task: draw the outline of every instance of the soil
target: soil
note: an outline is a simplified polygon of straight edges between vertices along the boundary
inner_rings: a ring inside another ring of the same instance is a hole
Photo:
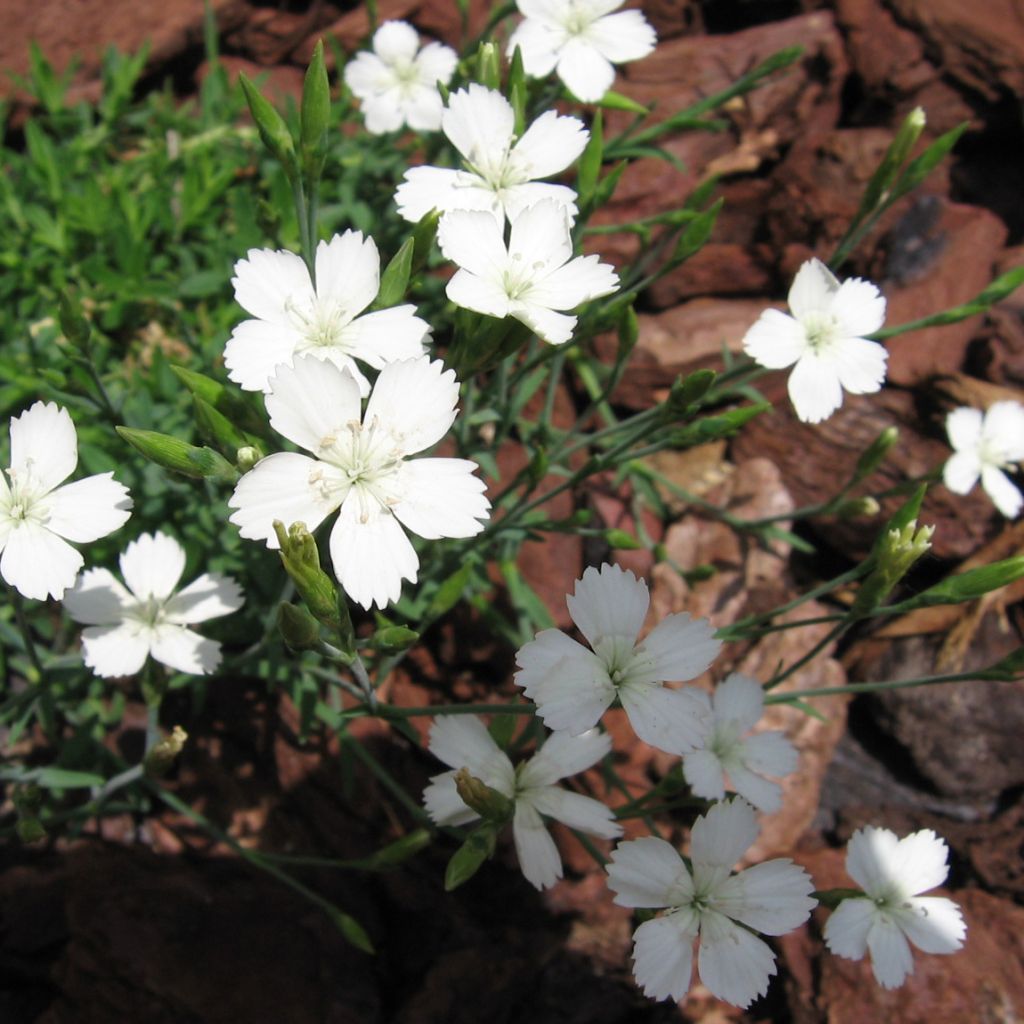
[[[559,835],[568,877],[542,896],[524,881],[507,846],[462,890],[446,895],[441,880],[454,844],[442,840],[394,871],[373,874],[305,867],[295,877],[363,921],[379,953],[371,958],[347,944],[324,914],[175,812],[157,807],[146,821],[111,818],[73,842],[0,849],[0,1019],[17,1024],[213,1023],[364,1024],[622,1024],[681,1021],[822,1023],[1010,1021],[1024,1018],[1024,684],[977,682],[948,691],[912,690],[819,702],[822,720],[777,707],[766,727],[786,729],[801,751],[801,767],[752,855],[791,855],[813,871],[819,888],[846,884],[839,846],[862,824],[935,829],[953,849],[949,889],[966,910],[968,943],[957,957],[916,957],[916,974],[892,994],[873,985],[868,968],[823,953],[818,920],[776,943],[780,972],[768,995],[743,1014],[696,987],[679,1007],[644,1000],[629,978],[630,913],[612,905],[600,874],[569,834]],[[634,409],[662,400],[679,373],[717,364],[763,307],[781,303],[797,265],[835,246],[893,129],[918,105],[928,113],[925,143],[965,120],[970,125],[948,164],[887,215],[843,271],[881,284],[895,324],[971,299],[998,273],[1024,262],[1021,95],[1024,91],[1024,0],[644,0],[662,42],[655,56],[624,69],[616,88],[666,114],[725,86],[771,53],[798,42],[805,52],[792,72],[726,109],[727,132],[680,135],[668,144],[680,165],[644,159],[628,170],[604,218],[610,223],[674,208],[713,167],[727,204],[711,245],[643,297],[638,352],[614,399]],[[817,429],[797,424],[785,400],[729,443],[662,457],[660,471],[742,515],[776,515],[821,499],[880,429],[898,424],[901,444],[863,492],[877,492],[937,465],[946,455],[942,419],[952,405],[1024,397],[1024,291],[982,316],[893,340],[889,383],[881,395],[848,399],[841,412]],[[412,827],[406,809],[344,749],[299,740],[297,710],[254,679],[219,680],[200,716],[170,704],[163,725],[186,721],[191,739],[166,787],[246,848],[336,858],[363,858]],[[867,552],[879,520],[812,521],[800,530],[823,547],[813,560],[783,545],[758,550],[683,506],[668,521],[643,523],[683,568],[712,564],[718,573],[690,583],[641,552],[612,552],[622,564],[650,576],[655,610],[711,614],[718,626],[773,605]],[[151,44],[144,88],[169,80],[186,96],[203,74],[202,0],[113,5],[95,0],[0,0],[0,69],[25,73],[30,39],[61,69],[76,53],[75,95],[96,97],[101,50]],[[790,682],[796,688],[982,667],[1022,643],[1024,587],[1016,586],[990,600],[908,615],[857,635]],[[297,97],[311,46],[325,32],[354,49],[366,33],[366,11],[352,3],[212,0],[229,71],[268,71],[271,92]],[[404,705],[512,694],[510,653],[458,621],[433,632],[409,671],[391,680],[389,699]],[[1024,553],[1024,526],[1005,523],[978,492],[963,500],[935,485],[921,516],[939,528],[917,586],[958,567]],[[584,566],[611,554],[562,537],[555,546],[525,545],[522,570],[565,624],[564,591]],[[405,738],[369,720],[352,732],[415,794],[438,767]],[[762,674],[817,642],[813,627],[737,646],[716,669]],[[379,0],[380,18],[408,17],[426,34],[455,40],[459,18],[448,0]],[[619,772],[631,789],[666,771],[669,762],[635,743],[612,716]],[[631,496],[600,480],[574,498],[611,526],[632,527]],[[635,238],[602,235],[601,252],[615,262],[635,255]],[[118,742],[138,743],[140,709],[133,707]],[[26,99],[3,80],[15,121],[27,115]],[[781,400],[785,381],[778,374],[765,389]],[[484,5],[473,0],[470,26],[481,24]]]

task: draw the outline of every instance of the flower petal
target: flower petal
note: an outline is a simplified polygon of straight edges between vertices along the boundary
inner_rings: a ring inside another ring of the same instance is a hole
[[[310,355],[296,357],[292,366],[280,366],[269,384],[266,406],[273,429],[306,450],[319,456],[331,449],[337,436],[348,429],[348,423],[360,421],[361,404],[359,388],[352,374],[340,370],[334,365]]]
[[[806,921],[818,902],[810,896],[814,888],[814,882],[808,873],[788,859],[776,859],[755,865],[726,879],[719,885],[712,898],[712,905],[715,910],[759,932],[771,935],[781,935],[798,927]]]
[[[860,960],[867,954],[867,936],[878,911],[872,899],[864,897],[851,897],[843,900],[831,914],[826,922],[824,930],[824,938],[829,949],[835,954],[849,959]]]
[[[555,786],[547,786],[527,790],[520,793],[519,800],[528,802],[539,812],[579,831],[606,839],[614,839],[622,835],[622,827],[615,819],[612,810],[598,800]]]
[[[796,364],[789,378],[788,391],[798,418],[804,422],[817,423],[827,418],[842,405],[842,390],[836,365],[832,359],[821,357],[811,351],[806,351]]]
[[[493,285],[499,284],[508,267],[509,259],[501,226],[492,215],[481,211],[453,210],[442,217],[439,223],[437,239],[443,255],[461,268]]]
[[[899,852],[899,841],[895,834],[889,830],[869,826],[855,831],[848,844],[845,863],[846,871],[855,882],[872,898],[884,896],[894,881],[893,867],[901,860]]]
[[[87,570],[79,576],[73,588],[66,592],[63,598],[64,608],[74,621],[88,625],[112,625],[121,623],[126,608],[134,604],[133,598],[121,583],[105,568]]]
[[[986,440],[996,449],[1001,451],[1006,461],[1021,461],[1024,457],[1024,407],[1017,401],[1008,400],[997,402],[990,406],[985,415],[983,433]]]
[[[517,47],[521,50],[525,73],[533,78],[545,77],[553,71],[558,61],[558,48],[561,42],[559,35],[552,31],[550,26],[529,17],[519,24],[509,39],[505,54],[511,58]]]
[[[430,166],[421,166],[407,170],[395,193],[395,200],[400,216],[409,221],[416,222],[435,209],[441,212],[460,210],[490,211],[496,207],[501,217],[500,203],[492,190],[483,187],[482,179],[457,170]],[[476,187],[467,186],[468,182],[476,183]]]
[[[794,318],[776,309],[766,309],[747,331],[742,342],[744,351],[760,365],[770,369],[779,369],[792,365],[807,351],[807,337],[803,326]]]
[[[793,316],[800,321],[816,314],[831,314],[833,300],[840,287],[839,281],[825,265],[815,257],[801,265],[790,288],[787,301]]]
[[[730,764],[728,771],[732,789],[758,810],[768,815],[780,810],[782,803],[782,788],[778,783],[768,780],[738,764]]]
[[[400,360],[421,357],[424,353],[424,343],[429,338],[430,328],[427,322],[415,315],[416,307],[410,304],[375,311],[359,317],[347,325],[338,335],[338,343],[347,353],[378,370],[388,363]]]
[[[873,283],[857,278],[843,281],[832,298],[831,313],[836,318],[840,332],[848,338],[861,338],[880,329],[884,323],[887,302]]]
[[[764,703],[764,691],[760,684],[749,677],[733,672],[716,688],[712,697],[713,706],[716,722],[732,722],[740,733],[746,732],[758,722],[762,715]]]
[[[77,432],[67,410],[52,403],[37,401],[28,410],[10,420],[10,471],[12,480],[16,479],[33,495],[38,497],[49,492],[69,476],[77,466]]]
[[[265,541],[272,550],[279,547],[273,525],[273,520],[281,520],[287,527],[301,521],[311,533],[340,505],[342,491],[333,494],[327,485],[333,483],[339,489],[344,484],[342,472],[334,467],[297,453],[276,453],[262,460],[239,480],[227,505],[235,510],[228,520],[238,526],[242,537]]]
[[[513,137],[514,127],[514,114],[511,104],[500,93],[472,82],[467,88],[460,89],[451,95],[442,122],[444,132],[468,163],[474,166],[487,165],[506,151]]]
[[[419,562],[417,555],[401,526],[392,514],[383,513],[361,522],[356,503],[346,503],[330,534],[330,549],[335,575],[350,598],[367,610],[374,604],[381,608],[399,599],[403,580],[416,581]]]
[[[541,339],[552,345],[566,344],[571,338],[577,322],[577,317],[555,312],[543,306],[523,301],[517,301],[511,305],[511,315],[518,319],[528,327]]]
[[[593,729],[575,737],[567,732],[557,732],[550,735],[537,753],[518,769],[520,782],[524,788],[549,786],[563,778],[575,775],[590,768],[610,753],[612,745],[610,735]]]
[[[162,622],[153,629],[150,653],[154,659],[180,672],[199,675],[212,673],[221,662],[221,649],[219,643],[204,637],[182,626]]]
[[[949,954],[961,948],[966,934],[966,928],[959,906],[951,900],[941,897],[913,897],[907,901],[897,919],[897,923],[909,940],[926,954]]]
[[[969,452],[976,455],[982,437],[984,420],[982,412],[978,409],[967,407],[960,407],[950,412],[946,418],[946,428],[951,447],[956,451]]]
[[[522,181],[549,177],[562,171],[575,161],[583,151],[589,139],[589,134],[583,122],[575,117],[559,115],[555,110],[548,110],[533,122],[511,149],[508,161]]]
[[[724,774],[721,761],[711,750],[700,749],[683,756],[683,768],[684,776],[694,795],[710,800],[723,800],[726,792]]]
[[[735,924],[725,916],[709,911],[701,915],[700,938],[698,954],[698,973],[701,981],[715,996],[741,1008],[746,1008],[757,998],[766,994],[770,978],[776,974],[775,957],[768,945],[758,937]]]
[[[580,38],[570,38],[560,51],[555,72],[577,99],[585,103],[597,103],[611,87],[615,79],[615,67],[598,50]]]
[[[385,425],[404,455],[411,455],[430,447],[444,437],[455,418],[455,409],[459,396],[459,386],[453,370],[446,370],[441,360],[431,361],[425,356],[418,359],[389,363],[382,370],[375,384],[365,412],[365,422],[371,423],[375,418]]]
[[[783,777],[796,770],[799,760],[799,755],[792,743],[781,731],[773,730],[759,733],[741,740],[742,760],[746,767],[761,774],[779,777]]]
[[[168,600],[164,607],[163,616],[166,621],[181,625],[201,622],[233,613],[243,606],[244,599],[241,587],[233,578],[217,573],[203,574]]]
[[[943,481],[945,485],[951,492],[963,495],[969,493],[977,483],[982,470],[981,461],[976,451],[970,449],[957,452],[948,459],[943,468]]]
[[[432,777],[430,785],[424,790],[423,796],[425,808],[434,823],[440,826],[452,826],[466,824],[476,820],[480,817],[464,803],[459,795],[454,781],[456,772],[452,770]]]
[[[867,936],[867,944],[871,954],[872,966],[876,980],[883,988],[892,989],[902,985],[907,975],[913,973],[913,956],[906,938],[898,925],[885,915],[875,915]]]
[[[144,602],[151,598],[163,601],[173,592],[184,570],[187,553],[177,540],[161,532],[153,534],[144,534],[128,545],[119,560],[122,576],[129,590],[138,600]]]
[[[506,754],[499,748],[481,719],[475,715],[440,715],[435,718],[430,728],[428,745],[431,753],[453,769],[467,768],[472,775],[510,796],[514,788],[514,770]]]
[[[550,888],[562,875],[562,863],[556,846],[539,814],[528,802],[517,801],[513,822],[513,835],[521,870],[528,881],[538,889]]]
[[[983,465],[981,471],[981,478],[982,486],[999,511],[1007,518],[1015,518],[1020,512],[1024,499],[1018,489],[1001,470],[991,465]]]
[[[250,318],[236,325],[225,347],[224,359],[230,379],[246,390],[267,392],[270,381],[280,366],[290,366],[297,346],[303,341],[303,335],[292,327]]]
[[[695,822],[691,834],[691,859],[695,865],[730,868],[736,864],[757,838],[759,830],[753,808],[742,799],[735,798],[715,804]]]
[[[680,904],[693,893],[693,882],[685,864],[676,849],[663,839],[647,836],[636,840],[620,843],[613,852],[607,866],[608,886],[615,895],[613,902],[620,906],[643,908],[659,908]]]
[[[576,582],[573,594],[567,596],[566,602],[571,619],[593,648],[605,637],[612,636],[635,640],[643,624],[649,605],[649,592],[646,582],[618,566],[604,563],[599,570],[591,566],[585,570],[581,579]]]
[[[68,540],[78,543],[89,543],[116,531],[130,518],[133,503],[125,486],[113,479],[113,474],[109,472],[91,476],[60,486],[49,494],[42,503],[48,517],[46,525],[51,531]]]
[[[348,230],[340,235],[335,234],[329,242],[322,240],[318,243],[315,259],[317,304],[323,315],[333,315],[341,323],[351,320],[365,309],[377,297],[380,275],[380,257],[374,240],[357,231]]]
[[[631,682],[619,686],[618,694],[623,707],[637,736],[650,745],[673,754],[686,754],[702,746],[710,727],[710,708],[705,694],[694,687],[671,689],[660,685],[641,682]]]
[[[529,291],[530,302],[558,310],[573,309],[582,303],[612,293],[618,288],[619,280],[611,265],[600,263],[597,255],[574,258],[538,281]]]
[[[851,394],[864,394],[877,392],[885,380],[888,353],[884,347],[876,342],[858,338],[845,338],[831,349],[829,355],[834,361],[835,369],[842,387]]]
[[[408,461],[403,465],[401,479],[402,492],[400,500],[392,506],[392,512],[408,530],[426,539],[470,537],[478,534],[484,527],[481,521],[489,518],[490,503],[484,495],[486,484],[473,474],[478,467],[469,460],[446,458],[422,458]]]
[[[293,326],[290,310],[294,308],[309,309],[315,304],[315,295],[307,267],[301,257],[287,250],[250,249],[245,259],[237,261],[234,268],[235,275],[232,279],[236,300],[251,316],[288,329]]]
[[[465,270],[458,270],[447,283],[446,292],[449,299],[457,306],[500,319],[504,319],[512,313],[512,305],[505,290],[497,282],[477,276]]]
[[[416,31],[409,23],[397,19],[383,22],[373,35],[372,44],[374,52],[384,61],[391,64],[413,60],[419,46],[419,37]]]
[[[641,59],[655,50],[657,39],[655,31],[640,11],[630,10],[598,18],[586,30],[584,39],[608,60],[616,64]]]
[[[83,565],[83,557],[64,540],[49,530],[32,521],[22,520],[7,536],[0,561],[0,576],[24,596],[31,599],[44,600],[49,596],[60,599],[66,590],[74,584],[76,575]]]
[[[150,630],[139,628],[137,624],[121,623],[116,625],[99,625],[86,628],[82,634],[82,648],[85,665],[97,675],[106,678],[134,675],[142,669],[150,652]]]
[[[627,677],[629,682],[689,681],[702,674],[716,658],[721,648],[721,641],[714,637],[714,628],[707,619],[692,619],[687,612],[667,615],[636,648],[628,666]]]
[[[669,998],[675,1001],[681,1000],[689,990],[692,976],[693,940],[697,933],[697,916],[688,912],[678,912],[642,923],[634,933],[633,974],[637,984],[647,997],[659,1000]]]

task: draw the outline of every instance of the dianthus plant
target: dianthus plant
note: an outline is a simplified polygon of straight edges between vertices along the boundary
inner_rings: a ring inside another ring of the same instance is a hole
[[[459,54],[420,26],[385,21],[350,55],[332,90],[322,47],[315,48],[298,111],[289,122],[243,77],[241,85],[258,133],[238,124],[242,105],[213,56],[199,123],[178,109],[116,114],[130,88],[81,113],[25,126],[31,167],[14,160],[5,209],[69,125],[90,124],[68,166],[90,167],[123,139],[128,149],[91,179],[60,188],[64,162],[47,160],[47,197],[72,196],[68,232],[95,220],[103,231],[83,244],[18,211],[35,233],[3,265],[26,282],[0,388],[11,444],[0,480],[0,572],[12,606],[0,618],[8,690],[0,701],[0,726],[24,751],[0,764],[13,829],[28,842],[115,808],[130,821],[166,804],[321,906],[328,901],[291,876],[289,862],[210,823],[166,775],[204,703],[251,686],[265,709],[289,706],[289,727],[343,765],[361,822],[392,837],[380,852],[298,851],[350,870],[392,868],[429,843],[416,877],[454,887],[574,885],[589,856],[588,898],[635,911],[632,973],[650,998],[683,1000],[697,977],[718,998],[747,1008],[786,966],[771,938],[810,926],[832,956],[863,960],[885,988],[910,977],[915,954],[952,954],[965,940],[965,919],[948,895],[924,895],[947,879],[948,848],[929,828],[904,837],[868,825],[851,838],[845,867],[859,889],[823,890],[789,857],[769,855],[793,792],[814,793],[801,714],[837,692],[814,660],[914,608],[973,602],[1024,576],[1020,555],[950,575],[932,545],[925,491],[942,478],[947,506],[980,482],[995,507],[978,535],[1019,514],[1024,408],[1012,387],[953,385],[965,406],[930,397],[921,424],[945,465],[912,456],[878,474],[899,433],[888,427],[836,471],[835,490],[798,509],[753,518],[742,511],[758,478],[725,462],[731,438],[770,406],[757,388],[771,371],[790,368],[773,444],[828,447],[894,415],[878,394],[902,333],[973,317],[1022,283],[1024,269],[1011,270],[973,301],[913,324],[885,324],[889,285],[867,279],[882,260],[857,248],[956,140],[951,132],[911,158],[925,124],[917,110],[902,123],[836,251],[808,251],[784,296],[721,344],[729,353],[683,378],[662,381],[659,366],[693,360],[688,335],[656,340],[659,279],[686,290],[686,262],[715,231],[714,171],[691,195],[655,195],[642,219],[622,213],[636,160],[679,165],[672,136],[732,123],[716,113],[798,59],[786,50],[695,105],[649,118],[632,64],[653,50],[656,34],[640,10],[613,0],[524,0],[497,8],[481,39]],[[1021,649],[961,672],[858,682],[862,690],[1022,677]],[[142,756],[113,734],[140,695],[148,708]],[[845,554],[830,525],[859,516],[869,537],[861,558]],[[363,950],[389,942],[331,904],[331,920]],[[73,279],[90,301],[62,295],[55,329],[48,297]],[[63,254],[48,285],[40,268],[51,247]],[[204,758],[190,762],[189,791],[203,784]],[[530,563],[545,563],[547,588],[537,587]],[[657,381],[637,411],[638,381]]]

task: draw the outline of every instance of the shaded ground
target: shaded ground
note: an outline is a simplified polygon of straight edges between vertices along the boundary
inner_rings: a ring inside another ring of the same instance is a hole
[[[802,752],[801,775],[790,783],[785,811],[767,820],[757,854],[796,854],[822,886],[844,884],[836,845],[868,820],[900,830],[934,827],[954,849],[950,882],[969,919],[968,948],[955,958],[920,958],[913,982],[897,994],[878,991],[865,968],[821,954],[816,923],[780,943],[780,976],[767,999],[741,1015],[697,990],[680,1010],[643,1001],[628,980],[629,914],[611,905],[598,873],[570,837],[564,844],[568,879],[542,898],[521,879],[508,850],[454,898],[442,892],[445,845],[383,876],[306,870],[301,880],[363,920],[381,953],[372,959],[346,945],[321,913],[168,811],[143,824],[115,818],[68,850],[4,850],[0,880],[0,1018],[14,1022],[438,1022],[801,1021],[808,1022],[1013,1020],[1024,1015],[1024,827],[1024,686],[980,683],[946,691],[925,690],[821,703],[825,723],[776,708],[768,727],[787,728]],[[1024,261],[1020,97],[1024,92],[1024,5],[1017,0],[835,0],[829,3],[651,0],[644,5],[664,40],[657,54],[628,70],[621,90],[668,113],[723,87],[759,60],[794,42],[806,47],[798,69],[728,110],[729,132],[682,136],[668,144],[687,170],[644,160],[628,171],[606,216],[609,223],[673,208],[713,169],[727,203],[712,244],[643,297],[639,351],[616,399],[638,409],[663,398],[677,373],[718,363],[768,301],[780,301],[799,262],[834,247],[893,128],[917,104],[927,109],[929,140],[967,119],[971,125],[949,164],[883,222],[846,269],[883,285],[894,324],[970,299],[999,272]],[[947,455],[941,420],[950,405],[1024,397],[1024,298],[1017,295],[984,317],[898,339],[890,346],[890,385],[882,395],[852,400],[820,429],[800,426],[783,403],[733,442],[666,459],[659,468],[685,486],[751,516],[774,514],[821,499],[882,427],[899,425],[901,446],[866,490],[877,491],[932,468]],[[269,851],[362,857],[408,828],[408,814],[343,752],[299,745],[294,708],[249,680],[216,687],[200,720],[172,705],[164,724],[187,719],[193,739],[170,787],[244,844]],[[827,547],[820,558],[748,549],[727,530],[680,507],[670,523],[644,522],[680,566],[715,565],[716,576],[687,588],[675,572],[631,551],[619,560],[651,576],[656,610],[711,614],[719,626],[784,600],[805,582],[832,574],[871,545],[878,521],[814,522],[806,529]],[[152,39],[149,86],[170,78],[184,95],[202,73],[201,0],[142,5],[1,0],[0,66],[24,71],[26,40],[35,37],[57,65],[80,51],[79,95],[94,96],[99,47],[110,40],[126,50]],[[1020,644],[1024,625],[1019,587],[995,600],[912,615],[855,639],[793,681],[799,688],[981,667]],[[350,49],[364,34],[365,14],[328,3],[264,4],[217,0],[225,59],[232,70],[269,68],[272,88],[295,95],[313,39],[331,31]],[[394,680],[390,698],[405,705],[509,692],[509,652],[466,640],[460,623],[436,634],[410,674]],[[1024,527],[1004,524],[978,492],[963,500],[935,486],[921,517],[939,527],[920,584],[963,565],[1022,553]],[[564,590],[583,565],[609,556],[564,537],[548,547],[526,545],[522,568],[564,621]],[[358,734],[414,793],[437,768],[411,744],[369,723]],[[756,675],[814,644],[813,629],[731,650],[716,675],[736,666]],[[380,0],[381,17],[411,17],[425,32],[455,38],[454,5],[438,0]],[[613,717],[620,775],[637,788],[667,765],[634,746]],[[612,525],[630,525],[633,507],[608,484],[575,497]],[[601,238],[601,252],[620,261],[635,255],[635,239]],[[782,398],[782,376],[765,389]]]

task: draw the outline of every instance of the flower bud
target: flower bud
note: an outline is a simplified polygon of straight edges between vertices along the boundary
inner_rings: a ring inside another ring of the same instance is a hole
[[[239,73],[239,80],[252,116],[264,145],[282,164],[289,178],[294,179],[297,174],[297,168],[293,138],[285,122],[278,112],[261,94],[244,73]]]
[[[876,499],[870,495],[843,501],[834,511],[835,515],[843,519],[851,519],[865,517],[873,517],[879,514],[881,507]]]
[[[183,728],[175,725],[170,735],[157,742],[145,756],[143,767],[144,776],[149,779],[154,779],[162,777],[167,773],[182,750],[188,737]]]
[[[243,473],[251,470],[263,457],[259,447],[247,445],[239,448],[236,454],[236,465],[239,471]]]
[[[666,405],[667,416],[671,420],[682,418],[691,412],[693,406],[705,396],[713,384],[717,376],[715,372],[709,369],[700,369],[685,377],[680,375],[672,385],[669,394]]]
[[[369,640],[369,645],[383,654],[393,654],[407,650],[418,641],[420,634],[413,630],[403,626],[393,625],[377,630]]]
[[[472,775],[467,768],[463,767],[456,772],[454,779],[457,792],[464,803],[487,821],[498,823],[504,823],[512,817],[514,810],[514,803],[509,798]]]
[[[210,478],[231,481],[237,480],[238,474],[234,467],[213,449],[206,447],[197,447],[172,436],[153,431],[117,426],[114,428],[120,436],[145,457],[163,468],[195,478]]]
[[[868,614],[879,606],[920,557],[930,548],[930,540],[934,532],[934,526],[927,525],[919,528],[916,519],[887,531],[878,544],[875,556],[875,567],[862,584],[849,614],[855,618]]]
[[[320,638],[320,623],[303,607],[284,602],[278,607],[278,627],[285,644],[292,650],[297,651],[308,650],[318,645]]]
[[[860,457],[856,465],[852,483],[862,481],[875,471],[898,440],[899,436],[898,429],[894,426],[889,426],[882,431]]]
[[[323,40],[317,40],[305,77],[300,112],[300,133],[303,167],[306,174],[314,179],[318,178],[324,161],[331,106],[329,83],[323,53]]]
[[[496,845],[497,828],[493,823],[485,822],[473,830],[449,861],[445,875],[445,891],[451,891],[460,886],[470,879],[493,853]]]

